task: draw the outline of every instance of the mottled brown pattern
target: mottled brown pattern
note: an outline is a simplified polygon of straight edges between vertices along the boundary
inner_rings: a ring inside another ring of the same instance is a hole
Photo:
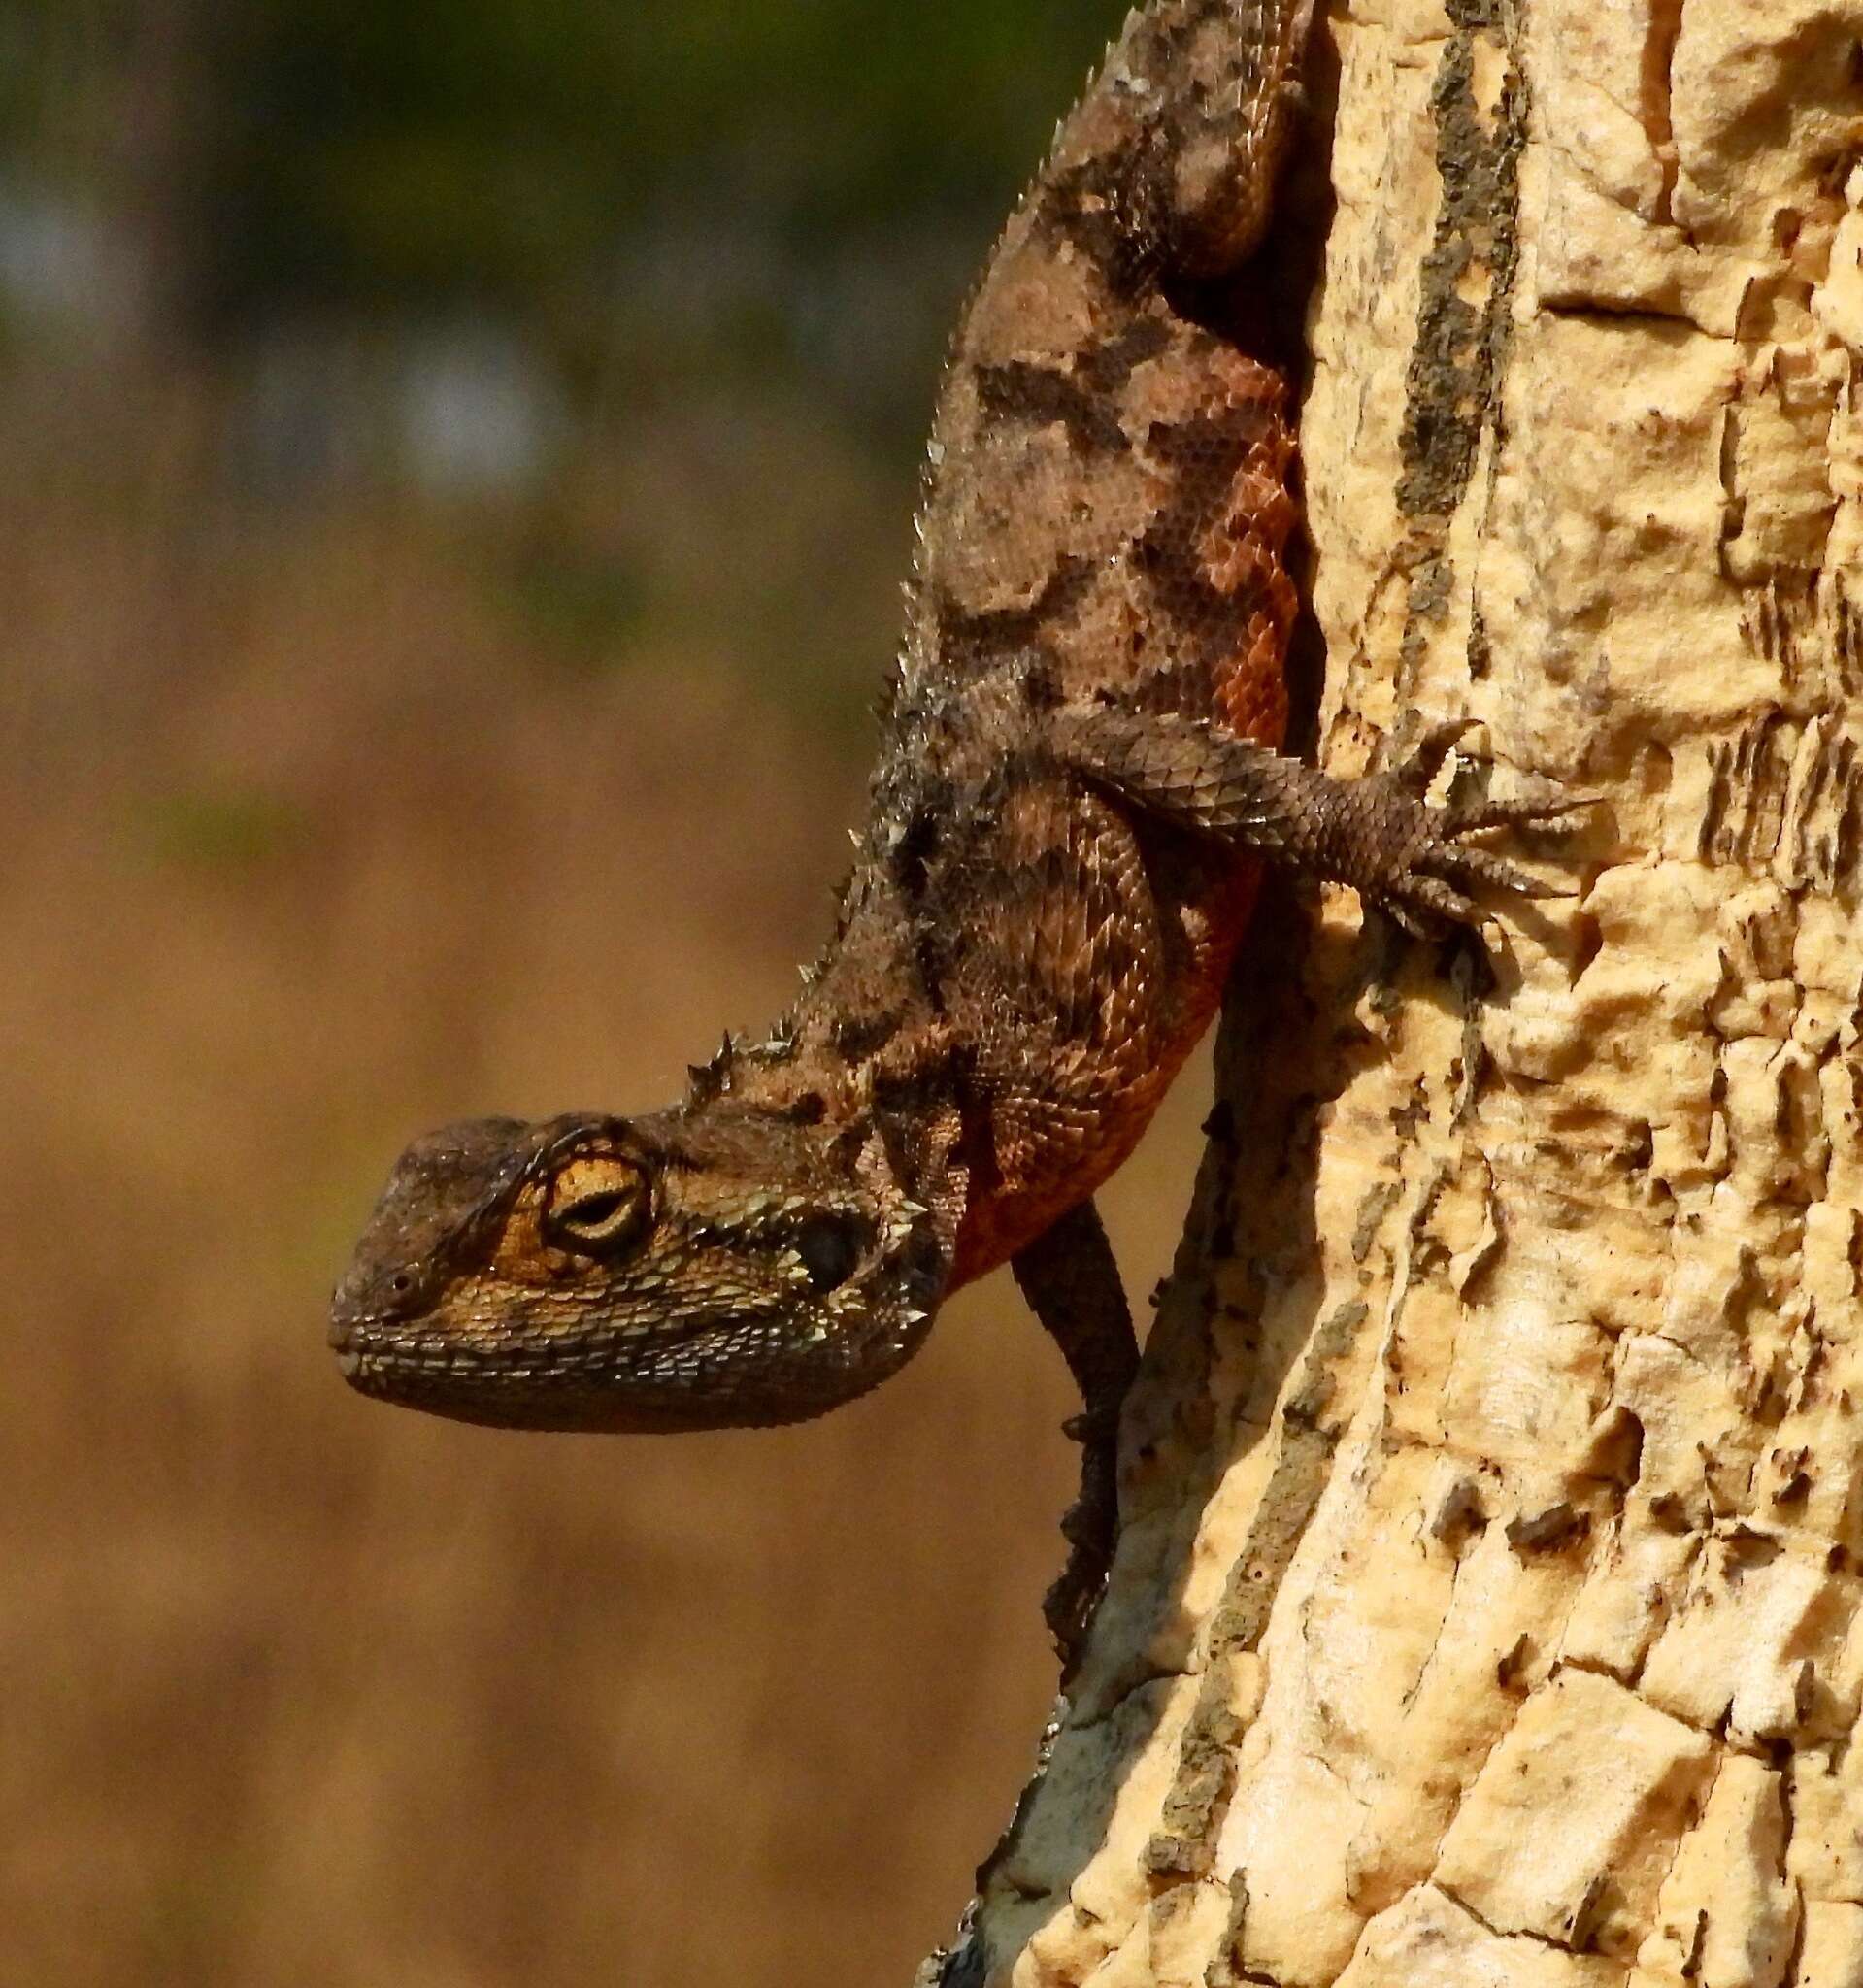
[[[1064,1651],[1075,1647],[1111,1551],[1115,1412],[1136,1355],[1129,1317],[1088,1198],[1126,1155],[1213,1012],[1247,924],[1264,855],[1352,882],[1401,918],[1476,915],[1455,882],[1520,880],[1460,837],[1534,810],[1446,815],[1388,779],[1343,785],[1277,755],[1287,713],[1281,662],[1298,604],[1285,554],[1293,528],[1291,393],[1277,370],[1197,321],[1198,285],[1244,264],[1264,232],[1310,20],[1308,0],[1157,0],[1133,17],[1006,229],[960,324],[935,418],[904,644],[886,697],[868,821],[831,940],[795,1007],[759,1044],[727,1044],[672,1110],[626,1121],[596,1112],[532,1127],[495,1121],[436,1134],[404,1156],[337,1295],[333,1335],[347,1375],[363,1391],[470,1419],[565,1428],[667,1429],[797,1420],[872,1387],[912,1354],[944,1292],[1008,1259],[1083,1385],[1087,1456],[1070,1568],[1048,1604]]]

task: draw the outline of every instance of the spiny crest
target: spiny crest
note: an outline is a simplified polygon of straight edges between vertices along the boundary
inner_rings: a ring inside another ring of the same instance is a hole
[[[736,1054],[736,1044],[728,1029],[723,1035],[719,1048],[705,1065],[688,1065],[687,1073],[689,1083],[687,1101],[688,1106],[701,1106],[713,1102],[729,1090],[732,1065]]]
[[[745,1065],[782,1064],[793,1058],[799,1046],[798,1025],[793,1013],[785,1013],[772,1024],[764,1040],[749,1044],[726,1031],[716,1053],[705,1064],[688,1066],[687,1108],[708,1105],[732,1092],[736,1076]],[[812,984],[811,975],[819,976],[820,968],[802,970],[805,986]]]

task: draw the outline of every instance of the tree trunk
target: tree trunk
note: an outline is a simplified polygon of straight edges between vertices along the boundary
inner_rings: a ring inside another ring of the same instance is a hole
[[[1327,679],[1317,739],[1335,772],[1449,717],[1503,795],[1548,780],[1604,797],[1572,836],[1528,845],[1535,867],[1581,886],[1575,899],[1505,905],[1487,948],[1402,942],[1343,893],[1264,908],[1226,1012],[1212,1139],[1190,1228],[1124,1428],[1123,1532],[1113,1586],[1047,1769],[988,1874],[970,1945],[946,1978],[1030,1988],[1372,1984],[1863,1984],[1863,1750],[1848,1745],[1863,1685],[1863,932],[1855,917],[1863,837],[1863,0],[1397,0],[1329,23],[1340,94],[1303,446]]]

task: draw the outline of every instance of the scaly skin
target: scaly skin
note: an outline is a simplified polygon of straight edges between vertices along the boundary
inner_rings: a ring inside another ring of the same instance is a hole
[[[1285,554],[1296,521],[1289,385],[1277,369],[1206,325],[1209,285],[1243,266],[1264,234],[1310,20],[1304,0],[1157,0],[1132,18],[999,242],[960,326],[936,414],[904,645],[885,703],[870,812],[833,937],[793,1010],[759,1044],[728,1044],[677,1107],[646,1116],[476,1121],[429,1135],[403,1155],[336,1297],[333,1336],[346,1375],[364,1392],[469,1420],[541,1428],[644,1431],[792,1422],[867,1391],[912,1356],[944,1294],[1008,1260],[1083,1386],[1084,1488],[1067,1528],[1077,1550],[1048,1607],[1065,1655],[1076,1648],[1111,1551],[1115,1418],[1137,1349],[1090,1195],[1128,1153],[1212,1015],[1247,930],[1263,857],[1350,882],[1404,920],[1477,915],[1457,884],[1527,881],[1462,840],[1470,830],[1559,812],[1544,805],[1447,814],[1388,777],[1346,785],[1277,755],[1287,712],[1282,662],[1298,601]]]

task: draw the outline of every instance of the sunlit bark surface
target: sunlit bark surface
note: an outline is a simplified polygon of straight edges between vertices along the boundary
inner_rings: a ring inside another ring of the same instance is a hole
[[[1112,1593],[1046,1776],[986,1883],[972,1980],[1035,1985],[1517,1983],[1546,1988],[1863,1984],[1863,929],[1856,916],[1863,840],[1863,0],[1389,0],[1329,20],[1340,99],[1303,442],[1327,665],[1319,749],[1342,772],[1435,720],[1467,716],[1465,781],[1508,795],[1547,779],[1606,797],[1565,845],[1539,837],[1527,859],[1578,896],[1508,909],[1487,948],[1401,943],[1344,895],[1269,907],[1225,1025],[1217,1113],[1191,1229],[1125,1430],[1125,1529]]]

